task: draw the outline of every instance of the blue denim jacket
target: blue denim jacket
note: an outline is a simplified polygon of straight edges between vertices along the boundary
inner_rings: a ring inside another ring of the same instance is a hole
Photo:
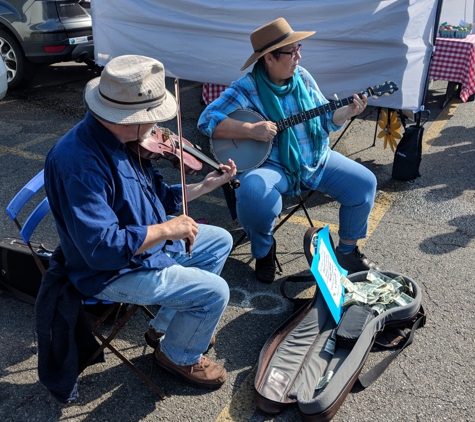
[[[80,292],[86,295],[95,295],[119,275],[143,268],[162,269],[176,263],[167,255],[165,250],[178,251],[183,249],[181,242],[163,242],[137,256],[135,254],[145,240],[148,226],[166,221],[167,216],[179,211],[181,204],[181,185],[165,185],[161,173],[150,165],[133,157],[127,146],[122,143],[88,112],[83,120],[64,136],[47,155],[45,166],[45,188],[56,223],[63,252],[66,258],[66,272],[70,280]]]

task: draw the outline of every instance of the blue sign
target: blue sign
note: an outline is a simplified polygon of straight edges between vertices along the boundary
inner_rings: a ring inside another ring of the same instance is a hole
[[[342,313],[342,306],[344,294],[344,288],[340,280],[342,275],[347,276],[348,272],[339,265],[330,242],[329,226],[326,226],[317,233],[317,243],[315,246],[315,251],[311,267],[311,271],[316,279],[318,287],[322,294],[336,323],[339,323]]]

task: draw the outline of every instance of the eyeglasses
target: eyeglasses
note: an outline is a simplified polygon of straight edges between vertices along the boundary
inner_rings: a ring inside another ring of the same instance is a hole
[[[302,49],[302,44],[298,44],[297,47],[288,52],[285,52],[281,51],[280,54],[286,54],[291,55],[291,58],[294,59],[296,58],[298,52],[300,55],[300,53]]]

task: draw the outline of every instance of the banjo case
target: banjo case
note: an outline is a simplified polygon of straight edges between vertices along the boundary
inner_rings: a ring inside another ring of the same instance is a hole
[[[421,302],[422,295],[419,287],[413,280],[404,276],[412,285],[414,300],[409,304],[388,310],[374,317],[366,324],[353,346],[340,345],[337,338],[334,354],[328,351],[328,341],[335,337],[331,335],[337,326],[318,286],[312,299],[306,299],[304,304],[276,329],[263,346],[259,358],[257,371],[254,383],[254,400],[257,408],[266,413],[277,414],[290,406],[298,405],[299,413],[302,421],[328,421],[332,419],[357,380],[364,389],[378,378],[391,361],[407,346],[412,342],[414,331],[425,324],[425,317]],[[390,354],[363,375],[361,373],[368,356],[373,347],[386,347],[392,349]],[[281,285],[282,295],[296,304],[304,299],[291,299],[285,295],[285,282],[308,281],[315,277],[297,276],[287,278]],[[347,277],[353,282],[365,281],[367,272],[358,272]],[[332,370],[333,376],[324,388],[316,389],[318,382]],[[388,271],[380,271],[384,274],[392,278],[400,274]],[[340,326],[344,318],[345,312],[340,321]],[[388,338],[383,342],[385,334]]]

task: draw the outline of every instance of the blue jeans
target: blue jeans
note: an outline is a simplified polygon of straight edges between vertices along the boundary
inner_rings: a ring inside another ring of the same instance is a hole
[[[166,333],[161,342],[161,350],[173,362],[178,365],[191,365],[199,361],[203,352],[207,349],[212,336],[229,300],[229,286],[219,275],[232,248],[232,237],[226,230],[213,226],[199,224],[199,231],[193,246],[191,259],[186,252],[168,254],[178,263],[162,270],[141,269],[124,275],[108,285],[96,298],[140,305],[162,305],[157,314],[150,324],[158,332]]]
[[[264,166],[244,172],[239,177],[241,185],[236,191],[237,209],[238,218],[244,229],[251,244],[251,254],[258,259],[264,257],[269,251],[272,244],[272,236],[275,219],[279,216],[282,210],[282,195],[288,191],[288,182],[282,169],[273,165],[265,164]],[[373,173],[362,165],[334,151],[331,150],[320,183],[315,190],[328,195],[341,204],[339,212],[339,237],[346,240],[353,241],[366,237],[368,225],[368,219],[374,203],[377,181]]]

